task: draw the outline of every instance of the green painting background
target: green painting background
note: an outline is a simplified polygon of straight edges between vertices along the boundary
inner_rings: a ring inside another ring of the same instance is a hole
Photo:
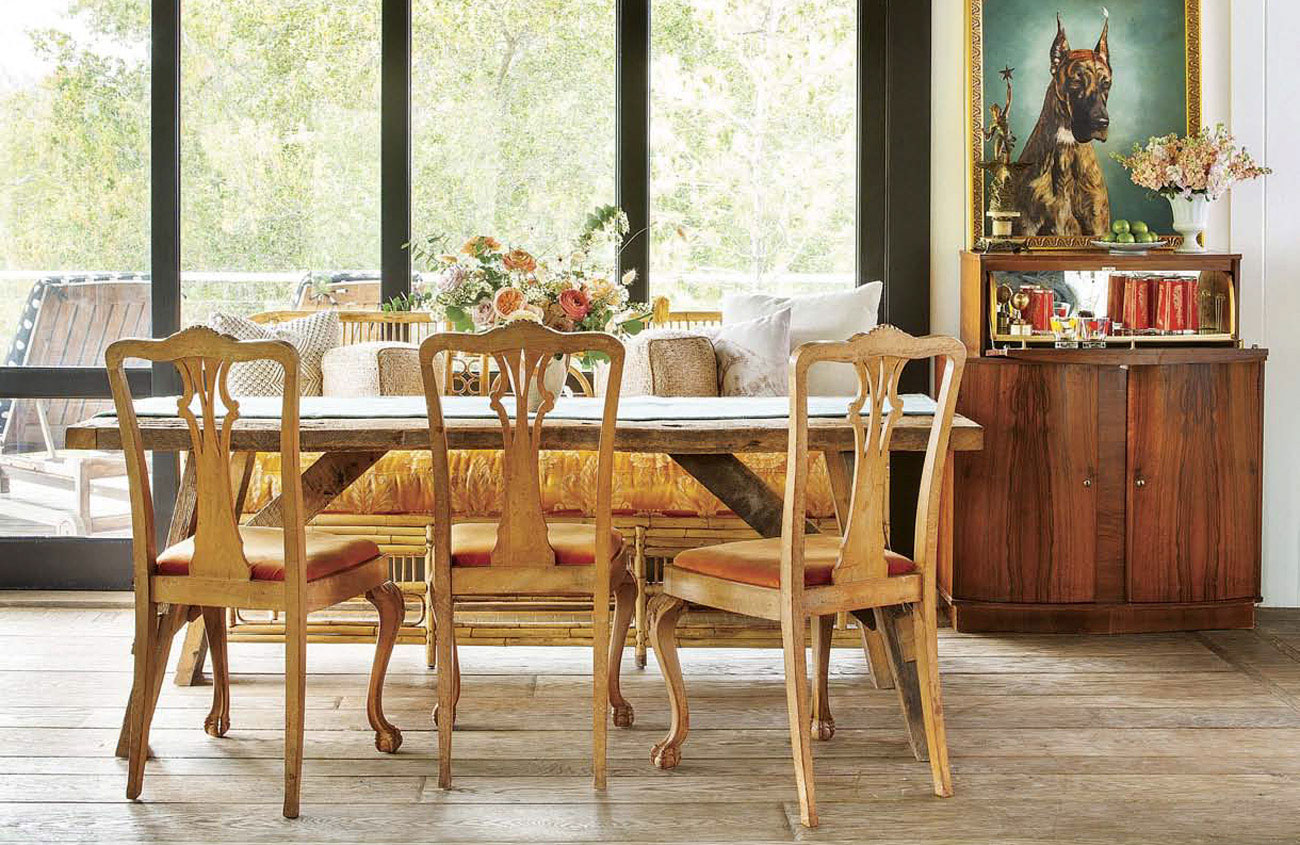
[[[1130,182],[1128,171],[1109,157],[1111,152],[1129,153],[1134,142],[1144,142],[1151,136],[1186,132],[1185,0],[1058,0],[1050,5],[1039,0],[983,0],[984,121],[987,127],[989,104],[1005,102],[1005,84],[998,73],[1005,65],[1014,68],[1014,99],[1010,123],[1017,140],[1016,157],[1022,152],[1040,114],[1050,77],[1050,50],[1057,31],[1056,12],[1059,8],[1071,50],[1094,49],[1103,24],[1102,5],[1110,10],[1109,48],[1114,83],[1108,103],[1111,122],[1108,141],[1094,142],[1109,190],[1112,219],[1144,220],[1160,233],[1172,233],[1172,214],[1165,199],[1150,200],[1146,191]]]

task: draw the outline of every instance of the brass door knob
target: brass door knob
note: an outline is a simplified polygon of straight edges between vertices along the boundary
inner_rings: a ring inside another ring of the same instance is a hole
[[[1093,483],[1091,479],[1085,479],[1083,482],[1083,486],[1086,488],[1090,488]]]
[[[1135,479],[1135,487],[1142,488],[1146,486],[1146,480],[1142,478]]]

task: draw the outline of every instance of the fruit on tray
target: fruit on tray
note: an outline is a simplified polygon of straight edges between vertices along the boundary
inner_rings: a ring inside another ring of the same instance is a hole
[[[1116,244],[1157,244],[1160,240],[1160,236],[1152,230],[1146,222],[1140,220],[1130,221],[1123,219],[1119,219],[1112,222],[1110,231],[1098,238],[1101,242]]]

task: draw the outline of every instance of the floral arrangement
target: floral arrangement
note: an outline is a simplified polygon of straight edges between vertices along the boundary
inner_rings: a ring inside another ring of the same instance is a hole
[[[591,212],[569,252],[552,257],[539,257],[522,248],[504,246],[497,238],[482,235],[470,238],[455,252],[447,251],[445,238],[433,236],[411,246],[412,257],[426,265],[432,274],[433,288],[420,295],[415,302],[392,303],[394,308],[427,307],[445,317],[459,331],[475,331],[518,320],[531,320],[560,331],[604,331],[621,335],[635,334],[644,328],[651,313],[647,307],[629,302],[629,285],[637,278],[633,269],[619,277],[594,256],[602,252],[616,256],[629,235],[628,217],[616,206],[602,206]]]
[[[1220,124],[1213,129],[1203,128],[1199,133],[1183,138],[1174,134],[1151,138],[1144,146],[1136,143],[1129,157],[1115,152],[1112,157],[1131,171],[1131,178],[1134,184],[1170,199],[1180,196],[1204,195],[1211,200],[1218,200],[1233,184],[1269,174],[1271,170],[1257,164],[1245,150],[1237,146],[1234,137]]]

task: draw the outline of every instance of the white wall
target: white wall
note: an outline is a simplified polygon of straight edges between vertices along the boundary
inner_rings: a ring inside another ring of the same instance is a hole
[[[1294,47],[1294,33],[1300,32],[1300,3],[1295,0],[1202,0],[1203,114],[1208,125],[1224,121],[1254,154],[1278,172],[1264,181],[1243,186],[1214,209],[1207,236],[1211,249],[1243,252],[1242,331],[1246,342],[1269,348],[1265,444],[1264,598],[1269,605],[1300,606],[1300,388],[1300,330],[1291,326],[1300,320],[1300,123],[1300,51]],[[932,325],[935,331],[957,334],[959,314],[959,253],[969,227],[965,205],[964,1],[933,0],[931,271]]]

